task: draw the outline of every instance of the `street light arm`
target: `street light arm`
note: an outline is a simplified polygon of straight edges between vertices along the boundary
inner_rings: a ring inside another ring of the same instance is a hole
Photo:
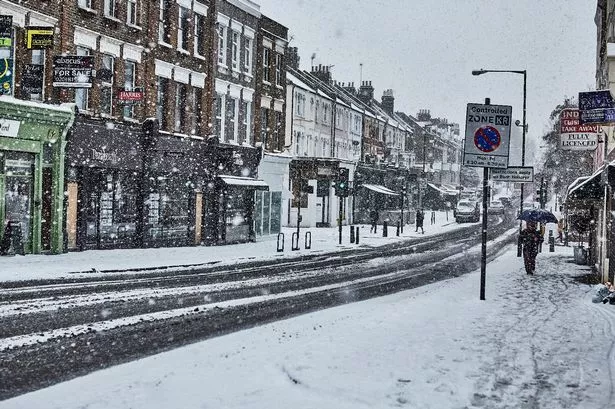
[[[472,75],[476,76],[491,72],[512,73],[526,75],[526,70],[489,70],[482,69],[478,70],[474,70],[472,71]]]

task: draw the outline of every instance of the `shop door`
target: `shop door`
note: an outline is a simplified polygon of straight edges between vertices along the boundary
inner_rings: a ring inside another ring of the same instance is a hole
[[[6,156],[5,165],[5,217],[7,221],[11,223],[13,233],[19,234],[25,251],[30,252],[32,247],[30,241],[32,236],[31,231],[33,192],[33,176],[34,154],[15,152],[8,152]],[[21,252],[21,249],[14,250]]]

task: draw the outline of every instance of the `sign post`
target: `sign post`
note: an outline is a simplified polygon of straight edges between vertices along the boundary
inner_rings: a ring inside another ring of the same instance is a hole
[[[510,130],[512,119],[512,106],[490,105],[490,98],[485,98],[485,105],[471,103],[467,105],[466,128],[464,151],[464,165],[471,167],[483,167],[482,227],[480,296],[480,300],[485,300],[487,239],[487,207],[489,192],[488,182],[489,178],[489,168],[506,169],[508,165]]]

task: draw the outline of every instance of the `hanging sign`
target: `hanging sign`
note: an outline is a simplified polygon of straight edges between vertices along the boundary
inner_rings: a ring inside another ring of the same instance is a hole
[[[579,109],[580,113],[579,120],[580,124],[607,124],[615,122],[615,105],[610,90],[598,90],[600,91],[583,92],[579,92]]]
[[[55,30],[54,27],[30,26],[26,28],[26,49],[37,49],[41,50],[51,48],[53,47],[54,33]]]
[[[0,47],[12,47],[12,33],[13,17],[10,15],[0,15]]]
[[[580,110],[575,108],[568,108],[563,110],[560,115],[560,147],[564,150],[596,150],[598,141],[599,126],[595,124],[581,124],[580,119]]]
[[[43,92],[44,65],[36,64],[25,64],[22,71],[21,80],[21,89],[24,94],[42,94]]]

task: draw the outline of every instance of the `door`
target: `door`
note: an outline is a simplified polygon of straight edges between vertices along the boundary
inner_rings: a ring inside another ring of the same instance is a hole
[[[32,247],[31,242],[32,219],[33,189],[34,185],[33,180],[34,174],[33,170],[34,162],[34,155],[29,153],[15,152],[8,152],[6,156],[5,165],[5,217],[6,221],[11,223],[12,228],[12,232],[18,234],[25,251],[30,252]],[[15,251],[22,252],[21,248]]]
[[[51,238],[52,216],[52,168],[48,167],[44,167],[42,177],[42,198],[41,231],[42,248],[47,251],[51,249]]]

